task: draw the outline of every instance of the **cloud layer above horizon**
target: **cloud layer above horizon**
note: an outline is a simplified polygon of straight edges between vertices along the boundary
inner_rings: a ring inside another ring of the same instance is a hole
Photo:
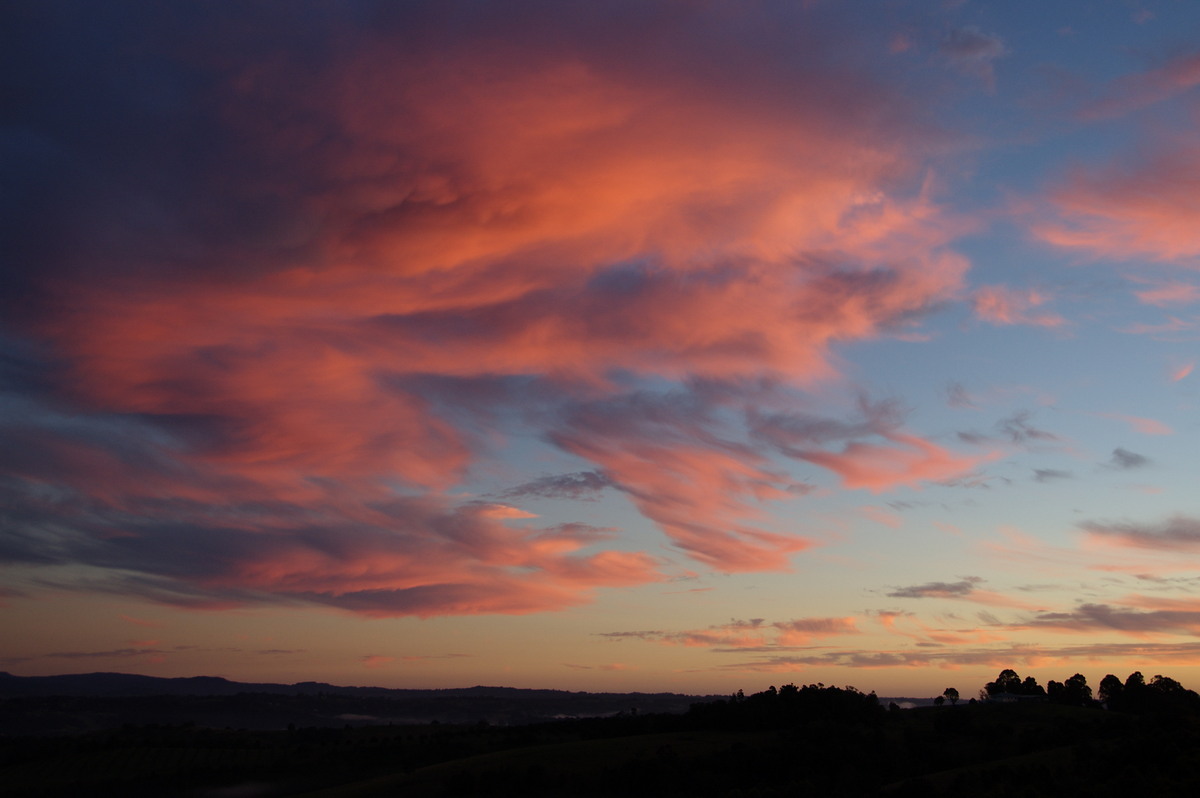
[[[1115,74],[1071,75],[1089,88],[1013,133],[982,110],[1007,94],[1006,66],[1023,52],[999,19],[972,10],[894,9],[865,21],[836,3],[358,3],[269,5],[15,3],[4,61],[13,100],[3,138],[5,199],[0,442],[0,557],[21,587],[119,595],[195,610],[264,606],[331,608],[366,617],[542,613],[592,603],[606,591],[736,574],[786,574],[845,537],[832,516],[898,529],[921,494],[949,506],[969,493],[1153,476],[1172,459],[1140,435],[1174,431],[1170,417],[1193,402],[1189,392],[1146,407],[1116,389],[1064,402],[1018,366],[1027,343],[1118,349],[1109,339],[1165,346],[1153,359],[1164,392],[1187,391],[1200,244],[1194,226],[1198,150],[1184,122],[1198,116],[1195,49]],[[978,587],[981,578],[944,574],[874,583],[883,599],[972,601],[1023,613],[961,639],[1071,626],[1127,631],[1133,612],[1165,632],[1195,629],[1187,609],[1118,609],[1112,595],[1069,608]],[[733,628],[646,633],[645,641],[767,650],[862,632],[862,606]],[[1191,552],[1197,506],[1177,503],[1135,518],[1062,525],[1084,557],[1114,547]],[[993,190],[1016,142],[1103,128],[1120,144]],[[986,244],[1004,235],[1014,262],[1031,252],[1057,268],[1008,267]],[[908,353],[877,368],[871,350]],[[403,658],[373,653],[359,658],[380,667]],[[1035,90],[1010,102],[1037,107]]]

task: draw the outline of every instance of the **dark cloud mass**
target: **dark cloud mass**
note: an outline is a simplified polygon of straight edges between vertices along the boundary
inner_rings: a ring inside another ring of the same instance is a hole
[[[1128,546],[1138,548],[1169,550],[1190,550],[1200,547],[1200,520],[1186,515],[1178,514],[1162,522],[1142,524],[1131,522],[1114,522],[1088,521],[1079,525],[1087,534]]]
[[[612,482],[603,473],[596,471],[585,471],[544,477],[513,487],[499,494],[501,498],[512,499],[531,497],[558,499],[587,500],[594,499],[596,494],[612,486]]]
[[[968,577],[953,583],[934,582],[913,586],[898,588],[886,594],[888,597],[901,598],[947,598],[967,596],[976,590],[976,586],[983,581],[981,577]]]
[[[1113,451],[1111,460],[1109,464],[1114,468],[1123,469],[1131,469],[1141,467],[1146,465],[1150,462],[1147,457],[1122,448],[1118,448]]]
[[[1104,604],[1084,603],[1071,612],[1044,612],[1028,622],[1030,627],[1044,627],[1081,632],[1092,630],[1112,630],[1140,635],[1146,634],[1167,633],[1195,635],[1200,628],[1200,610],[1166,610],[1146,611],[1115,607]]]
[[[1028,411],[1020,411],[1012,416],[997,422],[998,429],[1014,443],[1027,443],[1033,441],[1057,441],[1059,437],[1045,430],[1037,428],[1030,423],[1033,414]]]

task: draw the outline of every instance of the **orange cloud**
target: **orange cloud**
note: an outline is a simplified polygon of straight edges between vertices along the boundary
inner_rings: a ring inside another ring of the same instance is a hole
[[[395,657],[380,655],[367,655],[360,658],[359,662],[364,668],[375,669],[382,667],[394,661]]]

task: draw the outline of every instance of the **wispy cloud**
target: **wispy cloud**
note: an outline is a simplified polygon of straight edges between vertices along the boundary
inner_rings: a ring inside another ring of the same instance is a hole
[[[1174,430],[1166,424],[1156,419],[1113,413],[1093,413],[1094,416],[1120,421],[1127,424],[1135,431],[1144,435],[1155,436],[1170,435],[1174,434]]]
[[[376,669],[381,668],[396,660],[391,656],[371,654],[360,657],[359,661],[363,668]]]
[[[1145,284],[1149,283],[1152,287],[1134,292],[1141,303],[1161,307],[1167,307],[1179,305],[1188,305],[1200,302],[1200,287],[1194,284],[1175,281],[1163,282],[1154,282],[1135,276],[1129,277],[1136,282]]]
[[[596,471],[583,471],[539,478],[503,491],[499,496],[509,499],[521,498],[526,496],[557,499],[592,500],[603,490],[612,486],[612,481],[603,473]]]
[[[989,90],[995,90],[995,72],[993,62],[1007,54],[1007,48],[998,36],[982,32],[978,27],[966,26],[951,30],[939,44],[939,53],[958,69],[981,79]]]
[[[990,646],[929,647],[916,649],[822,651],[803,654],[785,653],[718,665],[709,670],[759,672],[795,672],[812,667],[835,666],[862,669],[923,669],[934,667],[953,670],[965,667],[980,666],[991,668],[1064,666],[1075,667],[1082,661],[1125,663],[1132,661],[1147,661],[1180,665],[1200,664],[1200,643],[1178,643],[1140,642],[1136,643],[1103,643],[1068,645],[1011,644]]]
[[[1144,456],[1128,450],[1119,447],[1113,451],[1109,466],[1124,470],[1142,467],[1149,464],[1149,459]]]
[[[996,426],[1002,434],[1015,444],[1023,444],[1038,441],[1056,441],[1061,440],[1058,436],[1044,429],[1039,428],[1030,423],[1033,416],[1032,412],[1023,410],[997,422]]]
[[[969,576],[954,582],[931,582],[918,585],[894,588],[885,595],[891,598],[922,599],[959,599],[992,606],[1031,609],[1040,609],[1039,605],[1023,599],[1019,599],[988,590],[983,590],[978,586],[985,581],[980,577]]]
[[[1031,289],[1016,289],[1003,286],[986,286],[975,290],[972,299],[972,306],[977,316],[983,320],[996,325],[1007,325],[1024,324],[1045,327],[1061,327],[1067,324],[1066,319],[1057,314],[1042,312],[1036,309],[1050,300],[1045,293]]]
[[[1057,469],[1034,469],[1034,481],[1040,483],[1044,483],[1073,478],[1073,474],[1068,471]]]
[[[815,617],[776,622],[769,622],[764,619],[735,620],[706,628],[674,632],[662,631],[608,632],[599,635],[614,640],[636,639],[640,641],[682,646],[707,648],[724,652],[742,650],[762,650],[785,649],[808,644],[812,640],[860,633],[855,617]]]
[[[1100,99],[1085,106],[1080,113],[1081,118],[1095,120],[1117,117],[1156,104],[1188,90],[1200,83],[1200,53],[1189,53],[1174,57],[1161,67],[1121,77],[1109,84]]]
[[[1169,376],[1170,382],[1180,382],[1189,376],[1193,371],[1195,367],[1195,361],[1186,361],[1188,362],[1178,364],[1170,370]]]
[[[1087,171],[1078,168],[1050,197],[1058,218],[1034,224],[1033,229],[1045,241],[1061,247],[1084,251],[1101,258],[1131,259],[1142,258],[1185,264],[1200,253],[1200,242],[1194,234],[1193,222],[1198,202],[1192,189],[1200,174],[1200,149],[1191,144],[1165,144],[1157,148],[1153,156],[1137,163]],[[1149,294],[1158,303],[1171,300],[1176,293]]]

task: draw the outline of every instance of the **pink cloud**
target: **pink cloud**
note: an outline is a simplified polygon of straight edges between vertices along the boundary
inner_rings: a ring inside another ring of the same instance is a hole
[[[555,441],[566,450],[599,464],[613,483],[628,494],[643,515],[655,521],[676,546],[695,559],[719,571],[786,570],[789,566],[788,555],[808,548],[812,542],[799,536],[773,532],[754,525],[753,520],[762,516],[758,501],[789,498],[790,479],[768,467],[766,458],[735,439],[719,437],[721,431],[709,416],[709,409],[687,402],[664,401],[646,396],[627,397],[625,408],[608,403],[581,406],[571,417],[569,427],[554,434]]]
[[[1080,114],[1084,119],[1093,120],[1117,117],[1167,100],[1200,84],[1200,52],[1174,57],[1163,67],[1119,78],[1110,85],[1102,99],[1085,107]]]
[[[860,634],[855,617],[835,617],[833,618],[808,618],[776,623],[774,627],[780,631],[775,641],[778,646],[793,646],[804,645],[815,639],[838,636]]]
[[[891,433],[886,436],[891,446],[851,442],[839,453],[811,450],[796,454],[802,458],[837,473],[844,486],[851,489],[864,488],[874,493],[880,493],[902,486],[919,487],[922,482],[942,482],[962,477],[992,456],[959,456],[938,445],[915,436],[901,433]]]
[[[1061,327],[1067,323],[1065,319],[1057,314],[1036,312],[1033,310],[1048,301],[1048,297],[1043,293],[1032,289],[1021,290],[1000,286],[985,286],[975,291],[972,300],[975,313],[982,319],[996,325],[1006,325],[1023,324],[1046,327]]]
[[[1188,362],[1180,364],[1172,368],[1169,375],[1169,379],[1173,382],[1180,382],[1191,374],[1196,366],[1195,361],[1188,361]]]
[[[915,45],[912,36],[907,32],[903,31],[899,31],[892,34],[888,42],[888,52],[894,55],[909,52]]]
[[[1077,171],[1049,197],[1057,212],[1058,219],[1035,224],[1033,229],[1040,238],[1056,246],[1086,251],[1097,257],[1124,259],[1148,258],[1192,267],[1191,259],[1200,254],[1200,239],[1195,234],[1194,220],[1199,208],[1194,186],[1200,177],[1200,149],[1189,143],[1160,146],[1153,156],[1128,168],[1096,172]],[[1174,297],[1168,293],[1157,297],[1151,292],[1151,299],[1173,301]]]
[[[1134,292],[1138,299],[1143,303],[1160,307],[1193,304],[1200,301],[1200,286],[1190,283],[1172,282],[1154,284],[1149,288]],[[1141,280],[1135,280],[1139,282],[1146,282]]]
[[[289,29],[235,58],[194,30],[183,48],[206,88],[196,113],[209,120],[204,158],[104,202],[102,215],[77,219],[56,268],[36,279],[52,302],[23,329],[61,357],[62,406],[19,432],[0,466],[26,486],[21,500],[79,533],[65,549],[33,541],[28,556],[107,569],[100,585],[187,607],[312,603],[371,616],[541,612],[577,605],[601,590],[660,581],[664,564],[612,531],[533,526],[518,506],[471,504],[455,498],[482,469],[495,466],[510,434],[535,437],[588,462],[597,485],[622,491],[682,555],[722,572],[782,570],[812,542],[772,523],[762,506],[805,491],[725,417],[756,409],[754,389],[736,386],[727,406],[672,410],[670,403],[698,401],[699,383],[809,385],[838,376],[838,345],[913,334],[922,317],[960,294],[968,262],[949,245],[975,223],[943,208],[924,164],[930,148],[919,107],[894,100],[898,86],[803,25],[783,36],[769,18],[746,18],[759,43],[749,52],[714,9],[686,6],[632,33],[599,6],[547,13],[533,25],[506,14],[443,29],[440,15],[366,27],[335,19],[319,60]],[[850,442],[840,454],[807,449],[802,458],[837,472],[847,486],[876,490],[952,478],[980,462],[894,430],[883,444]],[[947,46],[947,56],[985,71],[1002,50],[996,38],[963,30]],[[71,500],[48,499],[43,484],[65,485]]]
[[[903,526],[903,519],[899,514],[887,511],[882,508],[875,506],[865,506],[858,509],[865,516],[876,523],[895,529],[897,529]]]
[[[1111,413],[1094,413],[1095,416],[1121,421],[1127,424],[1140,434],[1155,436],[1170,435],[1174,434],[1174,430],[1165,424],[1154,419]]]
[[[1198,327],[1196,321],[1191,321],[1172,316],[1169,316],[1166,322],[1159,324],[1149,324],[1139,323],[1130,325],[1119,330],[1124,333],[1157,336],[1164,340],[1167,336],[1176,337],[1174,333],[1190,332]]]
[[[479,510],[480,514],[486,517],[500,519],[525,519],[538,517],[537,514],[526,511],[510,505],[495,503],[486,503],[479,506]]]

